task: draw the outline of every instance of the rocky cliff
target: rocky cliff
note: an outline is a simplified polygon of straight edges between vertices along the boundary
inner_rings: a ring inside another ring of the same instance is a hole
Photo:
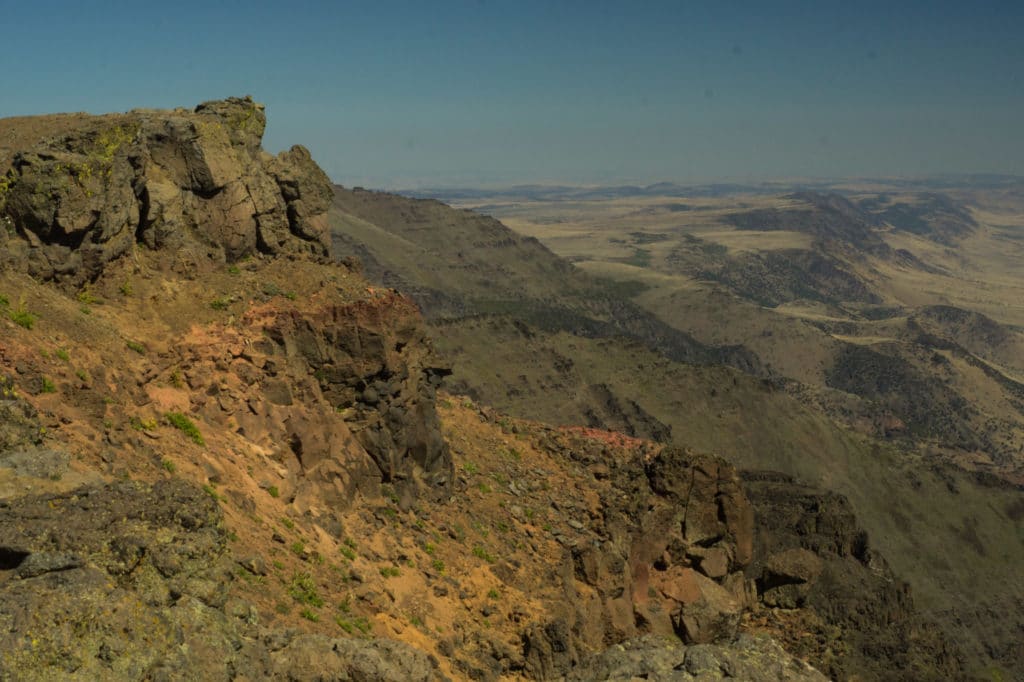
[[[23,120],[7,128],[6,144],[10,167],[0,184],[0,213],[9,230],[0,233],[4,256],[9,266],[24,268],[32,277],[80,284],[98,277],[106,263],[127,255],[138,245],[163,250],[180,268],[203,258],[232,262],[259,253],[301,252],[325,255],[330,250],[325,218],[332,194],[330,183],[306,150],[298,145],[274,158],[260,149],[266,121],[263,107],[248,98],[203,103],[194,109],[169,112],[137,111],[119,115],[62,117],[58,128]],[[54,136],[37,139],[41,132]]]
[[[516,421],[437,390],[448,369],[435,357],[416,306],[399,292],[369,287],[354,264],[332,261],[323,218],[331,197],[327,180],[301,147],[273,158],[260,150],[263,109],[249,99],[231,99],[188,110],[0,121],[5,163],[0,258],[0,679],[542,679],[645,676],[651,679],[822,679],[819,673],[762,635],[750,636],[750,617],[767,609],[827,616],[819,575],[828,576],[829,552],[854,556],[853,575],[874,570],[853,540],[835,546],[778,540],[750,500],[736,470],[718,457],[605,432]],[[855,623],[860,633],[884,616],[871,611]],[[817,650],[800,651],[817,663],[832,660]],[[785,641],[791,630],[764,628]],[[856,637],[841,633],[837,642],[852,646]]]

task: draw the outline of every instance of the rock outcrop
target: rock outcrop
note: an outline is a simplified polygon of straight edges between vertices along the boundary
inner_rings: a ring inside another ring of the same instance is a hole
[[[448,448],[441,437],[435,406],[436,389],[447,370],[434,359],[419,312],[407,298],[391,292],[363,300],[344,302],[323,289],[305,301],[282,304],[273,300],[250,307],[234,327],[216,328],[190,338],[176,348],[180,358],[166,372],[180,371],[193,391],[190,408],[207,420],[233,430],[253,444],[287,454],[282,460],[289,473],[283,495],[304,510],[330,510],[347,506],[359,491],[372,496],[379,493],[381,483],[388,483],[410,500],[420,496],[435,498],[447,496],[452,480],[452,463]]]
[[[438,680],[436,667],[425,654],[397,641],[341,639],[262,627],[255,607],[229,595],[235,571],[227,549],[228,538],[220,508],[211,495],[179,479],[168,479],[151,486],[131,481],[76,489],[70,493],[27,496],[0,503],[0,679],[37,680],[239,680]]]
[[[583,661],[566,679],[575,682],[597,680],[620,681],[624,682],[641,679],[663,682],[699,682],[726,679],[735,679],[750,682],[822,682],[829,679],[805,663],[794,658],[773,641],[767,638],[742,635],[727,645],[712,645],[708,644],[688,646],[670,645],[656,637],[645,637],[610,647],[606,650]]]
[[[754,584],[742,574],[752,557],[754,513],[742,490],[735,469],[719,458],[672,447],[624,460],[600,452],[600,441],[561,436],[550,445],[568,451],[579,461],[593,466],[609,485],[601,490],[601,520],[595,532],[603,541],[577,542],[566,551],[573,571],[563,578],[567,598],[576,608],[529,634],[524,640],[528,668],[541,678],[568,672],[579,659],[579,651],[599,649],[607,642],[621,642],[648,634],[677,639],[689,645],[731,641],[735,637],[742,613],[756,602]]]
[[[871,549],[846,497],[806,486],[785,475],[772,472],[743,472],[744,487],[756,511],[757,523],[755,555],[747,570],[757,581],[759,598],[764,606],[785,611],[768,611],[769,616],[791,614],[801,607],[814,615],[804,620],[790,645],[836,679],[891,680],[945,680],[966,678],[962,656],[955,643],[915,610],[909,586],[894,576],[881,556]]]
[[[168,255],[183,269],[206,258],[232,262],[256,253],[330,253],[326,217],[333,192],[329,180],[303,147],[296,147],[273,158],[260,148],[266,121],[262,105],[244,97],[200,104],[195,110],[153,111],[140,110],[118,115],[66,117],[61,134],[41,140],[27,138],[0,182],[0,214],[10,230],[0,230],[0,244],[5,262],[21,267],[36,279],[66,281],[76,286],[96,278],[106,263],[130,253],[136,243],[152,249],[172,248]]]

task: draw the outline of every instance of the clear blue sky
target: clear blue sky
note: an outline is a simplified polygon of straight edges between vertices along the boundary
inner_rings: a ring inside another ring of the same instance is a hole
[[[382,188],[533,182],[599,183],[986,172],[1024,174],[1024,2],[681,2],[535,2],[531,0],[454,2],[275,2],[61,2],[0,0],[3,65],[0,74],[0,116],[62,111],[118,112],[136,107],[192,106],[206,99],[249,94],[266,104],[270,121],[264,145],[273,152],[302,142],[336,181]]]

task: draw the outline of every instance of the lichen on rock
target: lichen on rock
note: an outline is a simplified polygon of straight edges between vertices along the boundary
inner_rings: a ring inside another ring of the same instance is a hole
[[[38,279],[68,281],[75,285],[94,279],[106,263],[130,252],[137,243],[152,249],[184,250],[230,262],[258,253],[272,254],[297,252],[327,255],[331,249],[326,216],[332,193],[330,181],[304,148],[297,146],[274,157],[262,151],[261,142],[266,122],[263,106],[246,97],[207,102],[190,111],[134,111],[123,114],[71,117],[58,135],[29,142],[15,153],[3,182],[0,211],[22,240],[7,245],[7,263],[21,266]]]

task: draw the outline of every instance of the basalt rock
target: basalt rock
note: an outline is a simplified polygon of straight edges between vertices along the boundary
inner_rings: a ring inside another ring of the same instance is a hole
[[[728,641],[734,637],[743,611],[754,604],[754,587],[741,573],[752,557],[754,513],[742,490],[735,469],[717,457],[669,447],[628,462],[608,462],[611,484],[602,500],[604,543],[581,543],[570,550],[576,588],[572,600],[577,602],[576,629],[583,644],[594,648],[599,642],[620,641],[647,634],[678,638],[689,644]]]
[[[273,157],[260,148],[266,121],[263,106],[246,97],[203,103],[193,110],[135,111],[124,114],[64,117],[60,134],[42,140],[25,138],[0,183],[0,216],[18,237],[10,237],[3,229],[6,262],[41,280],[61,280],[77,286],[98,276],[106,263],[129,253],[137,243],[152,249],[169,248],[169,257],[183,270],[212,256],[218,262],[232,262],[257,253],[297,252],[329,255],[330,246],[326,216],[333,190],[327,177],[301,146]]]
[[[9,680],[238,680],[426,680],[442,679],[430,657],[400,642],[341,639],[261,627],[251,608],[227,600],[234,570],[227,551],[228,537],[218,505],[208,493],[177,478],[148,485],[132,482],[80,488],[69,493],[21,497],[0,502],[0,679]]]
[[[418,311],[407,298],[391,292],[356,302],[335,298],[325,289],[307,300],[284,304],[273,301],[251,307],[233,327],[216,327],[176,345],[185,377],[193,391],[191,408],[208,422],[218,424],[275,453],[290,473],[283,495],[303,511],[324,512],[347,507],[359,492],[371,497],[379,495],[381,483],[390,484],[403,499],[447,497],[453,480],[453,465],[435,409],[436,389],[447,370],[434,356]]]
[[[818,671],[784,651],[778,644],[767,638],[741,635],[736,640],[723,645],[710,645],[678,646],[654,637],[643,637],[613,646],[584,660],[566,679],[572,681],[600,680],[629,681],[641,679],[665,682],[695,682],[728,679],[744,680],[750,682],[823,682],[828,679]]]
[[[765,606],[786,609],[804,608],[815,614],[812,639],[802,632],[798,638],[805,643],[816,639],[825,646],[803,652],[812,663],[836,679],[891,680],[911,679],[926,680],[964,679],[963,656],[956,643],[946,638],[940,629],[915,609],[909,586],[894,575],[882,557],[870,547],[866,533],[860,526],[846,497],[804,485],[781,473],[756,471],[743,473],[744,487],[756,511],[757,525],[755,555],[746,572],[756,578],[760,599]]]

